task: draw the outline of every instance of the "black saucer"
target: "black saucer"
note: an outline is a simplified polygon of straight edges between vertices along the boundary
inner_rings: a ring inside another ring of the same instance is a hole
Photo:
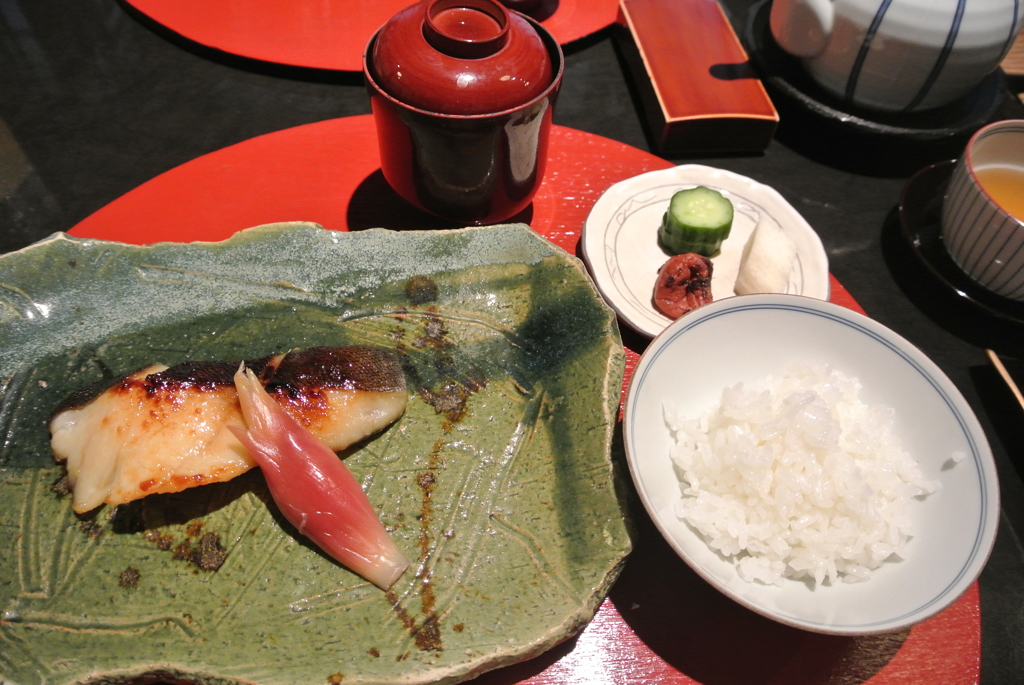
[[[832,95],[816,84],[803,68],[799,60],[779,47],[772,36],[769,24],[771,0],[763,0],[750,9],[744,33],[744,41],[753,63],[771,96],[785,99],[819,116],[848,128],[878,136],[893,137],[922,142],[935,141],[969,135],[989,121],[1004,99],[1007,87],[1005,76],[1001,69],[994,70],[967,95],[939,108],[919,112],[897,113],[879,112],[857,107]]]
[[[985,289],[974,281],[959,268],[947,251],[941,238],[941,210],[943,195],[954,166],[954,161],[945,161],[926,167],[913,176],[903,188],[898,209],[902,235],[912,253],[926,268],[944,290],[958,297],[978,312],[990,317],[1016,324],[1024,324],[1024,303],[997,295]]]

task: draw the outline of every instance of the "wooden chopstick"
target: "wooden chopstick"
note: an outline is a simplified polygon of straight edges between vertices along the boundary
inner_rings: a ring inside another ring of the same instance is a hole
[[[997,354],[992,349],[986,349],[986,353],[992,363],[1004,380],[1016,398],[1021,407],[1024,408],[1024,396],[1013,379]]]
[[[1024,76],[1024,30],[1017,37],[1013,45],[1001,63],[1001,67],[1006,74],[1010,76]]]

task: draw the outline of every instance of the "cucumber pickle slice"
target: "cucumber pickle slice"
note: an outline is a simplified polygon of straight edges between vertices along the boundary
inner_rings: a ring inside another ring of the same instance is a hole
[[[703,186],[697,187],[677,192],[671,198],[669,208],[665,214],[659,232],[659,238],[663,247],[673,255],[693,252],[708,257],[714,256],[730,233],[734,212],[732,203],[719,192]]]

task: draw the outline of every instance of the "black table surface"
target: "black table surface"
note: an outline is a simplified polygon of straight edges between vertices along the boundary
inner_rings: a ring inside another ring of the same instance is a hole
[[[370,112],[360,75],[295,69],[253,62],[208,50],[159,29],[118,0],[0,0],[0,253],[18,249],[52,233],[67,230],[88,215],[154,176],[199,156],[258,135],[306,123]],[[764,154],[696,158],[668,156],[669,161],[702,163],[729,169],[775,187],[822,236],[832,272],[871,316],[916,344],[946,372],[978,414],[995,454],[1001,484],[1002,514],[995,549],[980,579],[982,630],[981,683],[1024,683],[1024,556],[1019,536],[1024,530],[1024,415],[989,363],[985,348],[1024,359],[1024,327],[982,315],[934,284],[900,235],[896,207],[907,179],[922,166],[958,155],[965,141],[959,138],[920,145],[863,136],[776,101],[783,118],[776,136]],[[567,68],[554,122],[655,152],[640,102],[610,29],[566,46]],[[1024,108],[1009,89],[992,119],[1024,118]],[[723,0],[731,21],[742,32],[752,0]]]

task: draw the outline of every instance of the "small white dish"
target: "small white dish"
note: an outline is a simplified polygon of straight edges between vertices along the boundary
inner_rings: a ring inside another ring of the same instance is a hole
[[[624,409],[624,441],[630,471],[644,506],[667,541],[686,563],[716,588],[748,608],[781,623],[821,633],[861,635],[894,631],[913,625],[943,610],[969,588],[984,567],[994,542],[999,516],[999,488],[993,457],[982,428],[964,398],[944,373],[918,349],[883,325],[843,307],[805,297],[763,294],[742,296],[711,303],[680,318],[652,341],[634,370]],[[907,542],[905,558],[886,561],[866,582],[823,584],[786,579],[781,587],[741,580],[732,561],[713,552],[698,533],[675,515],[673,505],[680,497],[680,485],[668,452],[673,440],[663,418],[663,402],[672,401],[684,416],[699,416],[719,402],[722,390],[741,381],[749,383],[783,372],[788,364],[796,362],[825,362],[862,382],[861,398],[869,405],[882,404],[895,410],[895,432],[929,479],[941,481],[941,490],[912,503],[917,533]],[[966,455],[957,464],[952,454]]]
[[[683,165],[650,172],[613,184],[596,202],[583,227],[581,244],[583,257],[603,297],[629,326],[647,337],[654,337],[673,321],[654,308],[652,298],[659,268],[671,257],[659,245],[657,232],[672,195],[677,191],[700,185],[719,191],[734,204],[734,222],[729,236],[718,255],[713,258],[712,295],[716,301],[733,296],[742,250],[760,219],[771,222],[782,229],[797,244],[797,256],[791,271],[786,293],[828,300],[830,292],[828,260],[819,236],[795,209],[773,188],[732,172],[700,165]]]

